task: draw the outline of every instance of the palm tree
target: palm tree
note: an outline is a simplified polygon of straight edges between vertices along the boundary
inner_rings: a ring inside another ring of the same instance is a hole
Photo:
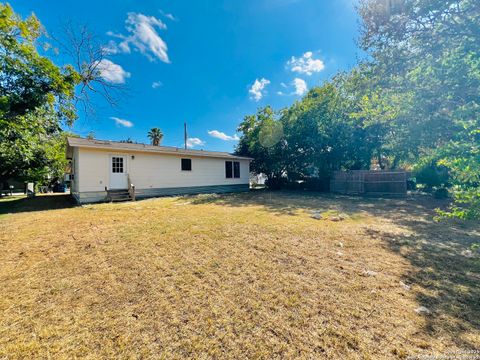
[[[160,128],[152,128],[148,133],[148,137],[150,138],[152,145],[157,146],[159,146],[163,138],[163,133]]]

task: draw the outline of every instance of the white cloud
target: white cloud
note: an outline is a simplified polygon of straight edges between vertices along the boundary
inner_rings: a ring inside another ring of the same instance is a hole
[[[293,56],[287,63],[288,68],[289,67],[292,72],[296,72],[311,75],[314,73],[322,71],[325,67],[323,60],[313,58],[313,52],[309,51],[304,53],[302,57],[298,58]]]
[[[125,83],[126,78],[130,78],[131,74],[123,69],[120,65],[116,64],[111,61],[107,59],[103,59],[97,62],[96,69],[98,70],[101,77],[108,82],[115,84],[121,84]]]
[[[232,136],[230,136],[224,133],[217,130],[211,130],[207,132],[210,136],[226,141],[238,141],[239,139],[239,137],[235,134]]]
[[[299,96],[302,96],[308,91],[307,84],[304,80],[299,78],[295,78],[292,83],[294,85],[295,89],[295,94]]]
[[[291,96],[293,95],[302,96],[308,91],[308,87],[306,81],[300,78],[296,78],[289,84],[291,85],[286,85],[285,83],[281,83],[281,86],[287,90],[283,91],[281,90],[276,92],[277,95],[282,96]]]
[[[173,14],[164,12],[165,11],[159,10],[162,15],[166,18],[172,21],[176,21],[178,20]]]
[[[270,81],[264,78],[260,79],[256,79],[249,90],[250,96],[251,94],[251,99],[255,99],[253,100],[258,101],[264,96],[264,90],[267,85],[270,84]]]
[[[115,41],[111,40],[110,40],[107,45],[103,46],[102,50],[105,55],[116,54],[120,52],[120,50],[117,45]],[[113,36],[111,32],[106,33],[111,36]]]
[[[192,148],[196,146],[201,146],[205,145],[205,142],[198,138],[188,138],[187,141],[187,146],[188,148]]]
[[[118,44],[114,42],[110,42],[106,49],[112,53],[130,53],[132,48],[137,51],[146,56],[152,61],[158,59],[166,63],[170,63],[167,51],[168,49],[166,42],[160,36],[157,31],[159,29],[164,30],[168,28],[161,20],[153,16],[148,16],[138,13],[131,12],[127,14],[126,25],[126,29],[129,35],[117,34],[110,31],[106,34],[121,40]]]
[[[163,85],[161,81],[154,81],[151,86],[152,86],[153,89],[156,89],[162,86]]]
[[[114,120],[117,126],[121,126],[129,128],[134,126],[134,125],[131,121],[123,119],[116,117],[110,117],[110,119]]]

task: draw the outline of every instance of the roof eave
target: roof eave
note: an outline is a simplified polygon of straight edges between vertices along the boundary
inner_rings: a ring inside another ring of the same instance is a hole
[[[73,147],[94,149],[109,150],[121,151],[126,152],[144,152],[161,154],[166,155],[177,155],[192,156],[203,157],[216,158],[238,160],[244,160],[253,161],[253,158],[240,156],[237,156],[233,154],[229,154],[228,156],[220,154],[215,154],[214,152],[206,153],[201,153],[201,151],[195,152],[196,153],[182,151],[183,149],[176,148],[176,151],[169,151],[153,149],[149,147],[135,149],[133,148],[124,148],[119,146],[115,146],[115,142],[109,142],[109,146],[104,146],[93,144],[74,144],[76,138],[67,137],[67,153],[69,148],[73,148]]]

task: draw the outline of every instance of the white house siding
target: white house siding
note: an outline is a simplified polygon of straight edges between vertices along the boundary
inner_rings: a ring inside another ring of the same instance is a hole
[[[147,154],[136,154],[134,160],[128,159],[132,183],[139,188],[159,188],[182,187],[199,186],[241,184],[249,182],[249,162],[245,160],[240,161],[240,178],[232,179],[225,177],[225,159],[184,156],[161,155]],[[192,171],[181,171],[181,158],[188,158],[192,159]]]
[[[249,160],[233,160],[219,158],[134,152],[111,151],[98,149],[74,148],[75,164],[79,166],[75,170],[75,179],[77,183],[79,196],[78,201],[84,202],[102,201],[105,197],[105,187],[110,188],[110,156],[121,155],[126,155],[126,170],[129,175],[131,183],[135,185],[137,197],[141,197],[188,193],[215,192],[222,192],[248,190],[249,178]],[[225,161],[240,161],[240,178],[225,178]],[[192,171],[181,171],[181,158],[192,158]]]
[[[109,187],[109,172],[110,168],[109,157],[109,153],[100,151],[80,148],[78,148],[78,160],[80,177],[79,178],[79,192],[82,193],[87,192],[104,191],[105,186]]]

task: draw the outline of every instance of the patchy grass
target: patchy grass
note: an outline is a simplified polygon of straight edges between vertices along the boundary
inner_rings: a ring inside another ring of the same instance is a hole
[[[3,195],[1,196],[0,197],[0,202],[16,201],[21,199],[26,198],[26,195]]]
[[[127,203],[74,207],[57,195],[1,205],[0,232],[0,314],[0,358],[260,358],[331,358],[354,359],[404,358],[416,354],[436,354],[480,348],[480,266],[478,257],[464,255],[471,244],[480,242],[480,225],[471,223],[436,223],[432,221],[434,207],[440,205],[429,200],[367,199],[296,193],[253,192],[248,194],[157,199]],[[317,220],[311,218],[312,210],[326,215],[347,214],[343,221]],[[414,310],[423,305],[431,311],[430,315],[418,315]]]

